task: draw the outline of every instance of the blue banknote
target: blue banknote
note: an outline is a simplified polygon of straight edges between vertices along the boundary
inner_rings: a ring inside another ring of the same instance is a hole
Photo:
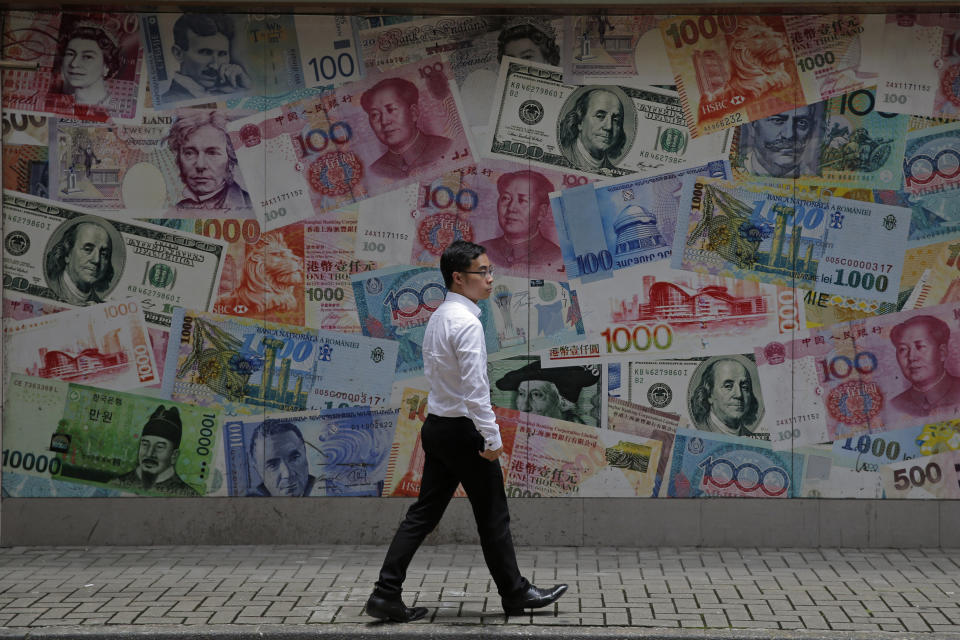
[[[785,451],[773,451],[769,444],[755,440],[687,429],[678,429],[673,448],[673,458],[667,495],[671,497],[757,497],[786,498],[800,496],[806,456]]]
[[[351,276],[360,324],[364,335],[397,341],[399,350],[395,375],[399,378],[421,375],[423,369],[422,348],[424,331],[430,316],[443,301],[446,293],[440,271],[432,267],[419,267],[397,266],[365,272]],[[481,300],[479,304],[481,311],[480,319],[484,327],[487,350],[490,354],[499,350],[498,336],[492,310],[487,300]]]
[[[960,449],[960,420],[947,420],[870,434],[863,434],[834,441],[832,451],[834,464],[860,471],[878,471],[880,465],[890,464]]]
[[[225,455],[228,490],[230,496],[293,497],[330,496],[381,496],[396,425],[397,410],[371,411],[369,406],[353,407],[281,414],[276,414],[268,419],[246,418],[226,421],[224,425]]]
[[[729,165],[724,161],[714,161],[703,165],[650,177],[620,179],[575,187],[551,195],[551,204],[567,276],[589,282],[612,277],[615,270],[666,258],[671,255],[680,198],[681,178],[686,175],[730,179]]]

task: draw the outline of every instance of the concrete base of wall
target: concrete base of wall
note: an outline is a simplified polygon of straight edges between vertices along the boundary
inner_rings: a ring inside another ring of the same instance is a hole
[[[519,545],[580,546],[827,547],[960,547],[960,501],[829,500],[817,499],[764,500],[738,499],[521,498],[510,500],[514,541]],[[232,499],[228,498],[108,499],[4,499],[0,505],[0,546],[70,545],[289,544],[388,544],[413,499],[390,498]],[[458,498],[449,507],[438,529],[426,540],[430,544],[478,542],[469,502]]]

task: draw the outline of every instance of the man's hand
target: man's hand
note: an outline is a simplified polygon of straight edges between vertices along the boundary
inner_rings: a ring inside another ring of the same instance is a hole
[[[249,76],[241,65],[237,64],[226,64],[218,69],[219,75],[218,81],[221,86],[228,86],[235,89],[246,89],[251,88],[252,82]]]
[[[487,460],[492,461],[496,460],[499,457],[503,450],[502,447],[495,450],[486,450],[478,453],[479,455]]]

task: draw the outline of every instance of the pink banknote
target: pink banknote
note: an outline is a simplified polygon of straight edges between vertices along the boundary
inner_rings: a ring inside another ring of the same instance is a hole
[[[792,109],[806,104],[783,16],[690,15],[670,17],[659,24],[683,106],[687,124],[694,136],[709,134]]]
[[[329,94],[292,103],[276,109],[231,123],[228,128],[246,184],[250,187],[256,211],[270,229],[296,222],[407,185],[421,178],[441,174],[474,161],[451,85],[451,73],[446,63],[436,56],[388,71],[368,73],[366,79],[337,89]]]
[[[4,73],[3,109],[13,111],[62,115],[83,120],[134,119],[143,98],[141,73],[143,56],[138,15],[134,13],[67,12],[13,11],[8,14],[3,34],[2,53],[5,60],[37,63],[38,69],[8,71]]]

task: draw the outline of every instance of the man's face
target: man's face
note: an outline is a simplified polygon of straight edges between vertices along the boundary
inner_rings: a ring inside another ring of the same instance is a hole
[[[158,475],[167,469],[175,465],[178,454],[178,450],[169,439],[158,436],[141,436],[139,450],[139,461],[140,467],[143,471],[153,475]]]
[[[306,490],[309,476],[307,458],[303,441],[292,430],[281,433],[267,436],[262,440],[263,444],[261,476],[268,492],[273,496],[303,496]]]
[[[523,411],[560,419],[561,415],[559,404],[560,395],[554,383],[541,380],[529,380],[521,383],[518,389],[516,401],[517,409]]]
[[[623,110],[618,97],[607,91],[595,91],[589,96],[587,110],[580,126],[579,138],[586,150],[592,155],[597,158],[601,157],[619,138],[622,133],[623,119]]]
[[[494,278],[491,271],[492,267],[489,258],[486,254],[481,254],[478,258],[474,259],[466,271],[456,273],[455,277],[461,283],[459,293],[475,302],[489,297],[492,291]]]
[[[944,362],[947,354],[946,345],[937,344],[933,339],[924,325],[915,324],[906,328],[900,336],[900,342],[896,344],[898,363],[904,375],[914,386],[923,388],[936,382],[944,372]]]
[[[107,75],[107,70],[102,52],[99,46],[95,41],[81,38],[74,38],[69,41],[65,49],[61,69],[64,79],[69,86],[74,89],[87,87],[103,79]]]
[[[530,38],[518,38],[507,42],[504,46],[504,51],[503,55],[517,58],[539,62],[547,62],[544,58],[543,54],[539,46],[534,43]]]
[[[417,122],[419,114],[418,105],[408,105],[390,88],[385,88],[377,91],[370,103],[368,114],[370,125],[379,140],[392,149],[401,149],[413,139],[417,132]]]
[[[798,167],[800,159],[816,125],[814,107],[806,106],[793,111],[772,116],[752,123],[753,130],[756,135],[755,147],[761,164],[771,176],[782,177],[794,172]]]
[[[73,246],[65,258],[65,271],[75,285],[83,291],[89,290],[103,275],[111,259],[112,245],[108,234],[104,229],[94,223],[81,223],[78,227]]]
[[[708,401],[714,414],[725,424],[731,427],[739,426],[739,422],[743,417],[752,398],[752,386],[748,371],[737,361],[720,361],[714,368],[714,383]]]
[[[544,212],[545,203],[536,201],[537,193],[533,191],[529,179],[522,177],[517,177],[508,182],[505,189],[500,192],[497,204],[498,222],[505,235],[529,237],[537,233],[540,219]]]
[[[204,125],[187,138],[178,153],[178,163],[183,181],[192,192],[200,196],[216,192],[222,188],[230,175],[230,164],[226,134],[212,125]]]
[[[180,64],[180,73],[189,77],[206,89],[210,89],[217,85],[220,77],[220,69],[230,63],[230,42],[226,35],[219,32],[209,36],[201,36],[187,29],[188,46],[185,51],[174,45],[172,49],[174,56]]]

